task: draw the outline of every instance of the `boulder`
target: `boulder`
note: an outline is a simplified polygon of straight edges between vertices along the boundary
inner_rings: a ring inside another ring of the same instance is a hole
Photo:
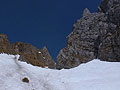
[[[26,77],[25,77],[21,80],[24,81],[22,82],[29,83],[29,79]]]

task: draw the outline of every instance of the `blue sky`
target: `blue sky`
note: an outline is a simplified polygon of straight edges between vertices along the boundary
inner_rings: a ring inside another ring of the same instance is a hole
[[[72,32],[72,26],[76,21],[76,20],[80,18],[84,9],[84,8],[88,8],[91,12],[93,12],[97,11],[97,8],[101,1],[102,0],[0,0],[0,33],[3,33],[7,34],[9,39],[11,43],[18,41],[23,41],[21,42],[29,43],[35,46],[40,49],[41,48],[44,46],[46,46],[50,52],[50,53],[54,59],[62,48],[65,47],[66,43],[66,38],[69,33]]]

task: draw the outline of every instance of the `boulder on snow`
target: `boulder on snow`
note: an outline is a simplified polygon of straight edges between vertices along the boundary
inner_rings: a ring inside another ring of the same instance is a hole
[[[24,81],[22,82],[29,83],[29,79],[26,77],[25,77],[21,80]]]

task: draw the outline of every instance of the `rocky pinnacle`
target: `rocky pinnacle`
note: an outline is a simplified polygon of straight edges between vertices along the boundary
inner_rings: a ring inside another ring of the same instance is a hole
[[[68,35],[67,40],[67,46],[61,50],[57,57],[55,58],[57,59],[56,66],[57,69],[61,69],[63,68],[67,69],[75,67],[81,64],[81,63],[85,63],[96,58],[107,61],[120,61],[120,25],[119,27],[120,19],[120,0],[102,0],[102,1],[99,7],[98,8],[98,12],[92,13],[86,8],[83,12],[83,14],[81,18],[73,25],[73,31]]]

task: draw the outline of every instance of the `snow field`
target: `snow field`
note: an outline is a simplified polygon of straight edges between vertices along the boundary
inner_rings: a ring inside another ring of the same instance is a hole
[[[120,90],[120,63],[118,62],[107,62],[101,61],[97,59],[91,61],[85,64],[81,64],[81,65],[75,68],[67,70],[65,69],[59,70],[55,70],[37,67],[38,66],[33,66],[24,62],[22,62],[18,61],[19,55],[13,56],[15,55],[0,54],[0,90]],[[21,80],[25,77],[26,77],[29,79],[29,83],[24,82]]]

